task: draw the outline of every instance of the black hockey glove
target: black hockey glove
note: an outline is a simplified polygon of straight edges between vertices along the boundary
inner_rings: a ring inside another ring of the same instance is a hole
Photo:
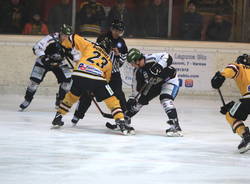
[[[227,112],[229,112],[231,108],[232,108],[235,103],[234,101],[230,101],[230,102],[221,107],[220,114],[221,112],[224,116]]]
[[[65,48],[64,46],[64,51],[65,57],[67,57],[71,60],[73,60],[73,56],[71,52],[73,50],[70,48]]]
[[[132,110],[135,105],[136,107],[137,102],[135,98],[129,98],[129,101],[128,99],[126,106],[127,104],[127,107],[128,111]]]
[[[43,55],[45,56],[40,56],[41,61],[44,65],[46,67],[49,69],[53,68],[54,67],[58,67],[60,64],[62,60],[56,60],[59,59],[58,56],[54,55],[55,56],[49,56]]]
[[[151,74],[154,76],[158,76],[161,72],[163,69],[163,68],[160,64],[156,63],[149,69]]]
[[[49,64],[49,57],[45,55],[43,55],[39,57],[41,61],[44,65],[44,66],[48,66]]]
[[[218,71],[211,80],[211,84],[214,89],[219,89],[221,87],[225,80],[225,77],[221,75],[222,74]]]

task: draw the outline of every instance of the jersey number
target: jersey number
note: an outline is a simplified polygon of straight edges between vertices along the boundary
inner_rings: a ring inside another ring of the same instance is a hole
[[[96,63],[96,65],[102,68],[107,64],[108,64],[108,60],[104,57],[101,57],[101,55],[98,51],[94,51],[93,53],[95,56],[88,58],[87,61],[93,64]],[[104,62],[100,63],[98,63],[93,60],[97,60],[95,59],[100,59]]]

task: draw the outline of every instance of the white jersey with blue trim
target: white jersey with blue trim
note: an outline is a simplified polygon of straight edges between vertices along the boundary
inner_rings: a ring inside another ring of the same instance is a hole
[[[159,64],[164,68],[172,64],[172,60],[171,63],[167,63],[170,61],[168,61],[169,57],[169,54],[165,52],[161,52],[163,53],[156,53],[148,54],[144,55],[145,59],[146,64],[147,63],[154,62]]]
[[[160,53],[158,53],[146,54],[144,55],[145,59],[145,65],[143,70],[144,72],[142,73],[147,75],[147,73],[145,69],[149,69],[154,63],[156,63],[160,64],[163,68],[164,69],[168,71],[169,68],[174,68],[170,66],[172,63],[172,59],[168,59],[171,57],[168,53],[164,52]],[[137,88],[137,82],[138,84],[137,74],[138,70],[141,70],[142,72],[142,68],[134,68],[132,82],[132,96],[135,96],[138,92],[136,88]],[[172,79],[170,78],[166,78],[165,81]]]
[[[34,54],[38,57],[45,55],[45,51],[48,45],[56,41],[59,41],[59,33],[54,33],[46,36],[35,44],[33,48]]]

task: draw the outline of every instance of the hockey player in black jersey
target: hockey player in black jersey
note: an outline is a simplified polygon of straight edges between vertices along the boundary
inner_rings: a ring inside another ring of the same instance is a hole
[[[157,96],[159,96],[160,101],[169,119],[167,122],[170,126],[166,131],[167,136],[178,137],[183,136],[179,123],[176,109],[173,102],[178,93],[179,87],[179,81],[176,75],[176,69],[171,66],[172,62],[172,57],[167,53],[160,53],[148,54],[146,55],[141,53],[138,49],[133,48],[128,51],[127,60],[131,65],[135,67],[134,72],[132,88],[132,94],[127,103],[128,112],[125,114],[132,118],[141,108],[143,106],[148,104],[150,100],[151,100]]]
[[[128,51],[126,44],[122,36],[124,32],[124,24],[122,21],[118,20],[114,20],[111,26],[111,27],[110,31],[105,34],[99,36],[97,39],[96,43],[102,47],[109,55],[110,58],[112,62],[112,71],[111,78],[109,84],[112,89],[114,92],[114,96],[116,96],[120,102],[121,107],[124,113],[127,109],[126,106],[126,100],[125,95],[122,89],[122,81],[119,68],[121,67],[126,60],[126,56]],[[90,94],[86,94],[81,97],[76,110],[73,118],[71,123],[76,124],[79,120],[83,118],[86,112],[91,104],[91,99]]]
[[[64,97],[66,93],[70,88],[71,76],[71,72],[70,67],[65,60],[65,56],[67,55],[65,48],[63,48],[61,44],[63,40],[67,38],[67,35],[72,34],[72,30],[70,26],[64,24],[61,28],[60,33],[57,32],[46,36],[34,45],[33,51],[37,58],[33,67],[30,78],[30,82],[27,88],[24,99],[26,99],[19,105],[21,111],[27,108],[31,102],[36,91],[38,87],[43,80],[47,72],[52,71],[55,75],[59,84],[60,84],[56,99],[56,107]]]

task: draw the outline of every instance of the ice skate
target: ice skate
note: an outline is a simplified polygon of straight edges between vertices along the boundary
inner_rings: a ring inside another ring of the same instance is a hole
[[[250,151],[250,136],[249,129],[247,126],[245,129],[245,133],[243,135],[242,140],[238,147],[239,153],[244,153],[248,151],[249,149]]]
[[[18,107],[20,107],[19,111],[23,111],[29,106],[31,102],[26,100],[24,100],[24,102],[20,104],[20,106]]]
[[[62,115],[58,113],[57,113],[53,121],[52,122],[52,126],[53,124],[52,129],[56,129],[61,127],[65,124],[64,123],[62,120]]]
[[[111,124],[110,122],[106,122],[106,126],[107,128],[112,130],[115,131],[121,131],[121,129],[119,125],[117,124]],[[128,130],[128,134],[135,135],[135,129],[132,127],[125,121],[125,124],[124,125],[126,130]]]
[[[171,125],[170,126],[170,128],[166,129],[166,135],[169,137],[183,137],[182,131],[180,127],[178,122],[173,120],[169,120],[168,122],[167,120],[167,124]]]
[[[117,129],[118,127],[120,131],[125,135],[131,134],[135,134],[135,132],[134,128],[125,123],[125,121],[123,120],[118,119],[117,121],[116,119],[116,123]]]
[[[71,121],[72,123],[72,127],[75,127],[77,124],[79,120],[80,119],[76,116],[74,116]]]

